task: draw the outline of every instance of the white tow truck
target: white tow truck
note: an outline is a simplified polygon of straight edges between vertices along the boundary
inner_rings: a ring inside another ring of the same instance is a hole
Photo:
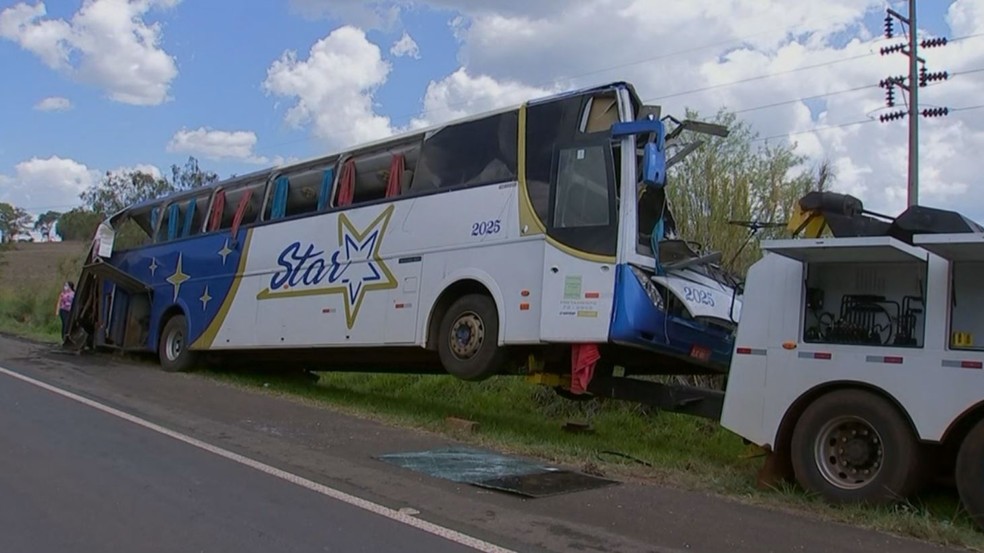
[[[768,455],[760,479],[790,478],[833,503],[861,502],[875,505],[897,501],[918,491],[937,476],[952,476],[963,503],[978,525],[984,526],[984,228],[954,212],[915,206],[893,219],[868,212],[855,197],[829,193],[811,193],[800,200],[797,215],[787,226],[802,238],[761,241],[764,256],[750,268],[743,286],[744,303],[724,392],[629,379],[616,368],[613,375],[597,375],[587,388],[593,394],[657,405],[662,409],[718,419],[722,426],[765,450]]]

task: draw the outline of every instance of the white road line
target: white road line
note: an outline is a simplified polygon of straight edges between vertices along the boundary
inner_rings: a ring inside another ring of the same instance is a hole
[[[421,530],[434,535],[485,553],[516,553],[516,552],[445,527],[416,518],[407,514],[346,493],[208,443],[166,428],[135,416],[7,369],[0,366],[0,373],[44,389],[148,429],[257,470],[345,503]]]

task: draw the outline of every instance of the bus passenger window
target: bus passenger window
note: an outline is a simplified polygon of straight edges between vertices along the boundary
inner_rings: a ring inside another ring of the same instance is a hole
[[[250,196],[240,225],[250,225],[258,220],[262,205],[265,182],[261,181],[226,190],[223,210],[220,225],[220,229],[227,229],[231,228],[235,217],[236,211],[246,193],[250,191]]]
[[[325,171],[323,167],[301,173],[289,175],[282,175],[275,179],[269,190],[265,214],[265,220],[271,220],[300,215],[317,211],[319,206],[319,200],[323,186]]]
[[[411,187],[412,191],[417,192],[440,188],[477,185],[516,180],[516,159],[518,124],[518,113],[513,111],[445,127],[425,138]]]
[[[610,225],[610,182],[606,156],[603,148],[599,146],[586,146],[561,150],[559,155],[557,185],[555,195],[553,222],[553,228],[567,228]]]

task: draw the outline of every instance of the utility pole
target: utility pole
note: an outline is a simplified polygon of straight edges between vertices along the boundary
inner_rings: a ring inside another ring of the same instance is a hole
[[[909,0],[909,79],[910,85],[908,121],[908,183],[907,206],[918,205],[918,125],[919,121],[918,114],[918,86],[914,85],[917,74],[917,37],[916,0]]]
[[[880,86],[886,89],[886,103],[888,107],[894,107],[894,88],[899,87],[907,96],[907,111],[898,110],[880,115],[879,121],[886,122],[908,116],[908,153],[907,206],[918,205],[919,177],[919,134],[918,124],[920,115],[928,118],[948,115],[948,109],[944,107],[919,110],[918,89],[926,86],[930,81],[945,80],[949,77],[947,71],[931,73],[927,72],[925,60],[918,56],[918,47],[929,48],[946,45],[948,40],[944,37],[919,41],[916,20],[916,0],[908,0],[908,18],[891,9],[887,9],[885,20],[885,38],[893,38],[894,20],[898,20],[903,26],[908,28],[908,44],[898,44],[881,48],[880,53],[884,55],[901,52],[908,57],[909,72],[908,79],[902,76],[889,77],[880,81]]]

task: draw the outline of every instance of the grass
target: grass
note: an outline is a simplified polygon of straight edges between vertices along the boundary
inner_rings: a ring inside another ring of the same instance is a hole
[[[751,503],[952,546],[984,551],[984,537],[960,508],[953,491],[937,490],[896,506],[877,508],[830,506],[792,486],[765,491],[754,488],[755,474],[762,460],[738,438],[712,421],[654,411],[635,404],[597,399],[577,403],[558,397],[551,391],[515,377],[494,378],[481,383],[465,383],[446,376],[375,374],[319,373],[317,383],[283,374],[207,369],[198,373],[203,377],[251,389],[283,395],[347,413],[403,427],[419,428],[447,435],[469,443],[574,466],[584,471],[644,483],[657,483],[713,493]],[[54,309],[59,283],[77,269],[77,260],[71,259],[61,264],[57,274],[46,280],[34,274],[11,287],[10,274],[0,292],[0,330],[47,341],[57,341],[60,327]],[[477,433],[462,433],[446,426],[446,417],[459,417],[480,423]],[[590,422],[592,432],[572,433],[562,429],[567,421]],[[0,252],[0,272],[11,268],[2,264],[4,254]]]

